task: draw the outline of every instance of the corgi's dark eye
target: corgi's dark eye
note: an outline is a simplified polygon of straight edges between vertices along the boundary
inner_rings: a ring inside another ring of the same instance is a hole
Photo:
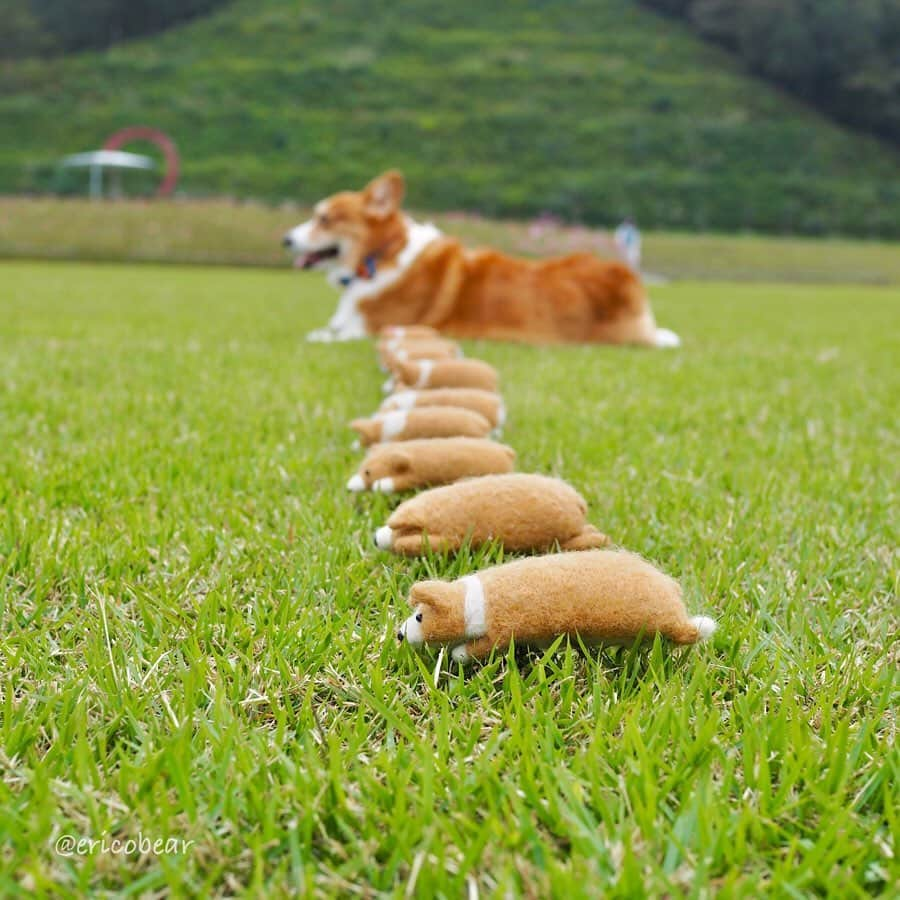
[[[417,622],[421,623],[423,620],[423,614],[421,613],[417,613],[415,617]]]
[[[318,219],[318,224],[323,227],[328,227],[330,224],[330,217],[326,214],[319,214]]]

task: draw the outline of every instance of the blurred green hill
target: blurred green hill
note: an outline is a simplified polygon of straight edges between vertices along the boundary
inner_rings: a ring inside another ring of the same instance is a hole
[[[544,212],[604,225],[630,214],[647,227],[900,236],[900,153],[888,144],[848,131],[744,72],[736,58],[693,37],[687,27],[649,12],[631,0],[551,0],[492,4],[473,0],[303,3],[275,0],[238,0],[205,17],[146,39],[117,45],[106,51],[0,64],[0,193],[74,189],[74,182],[62,181],[54,162],[65,153],[97,147],[112,131],[129,124],[151,124],[172,134],[184,158],[181,188],[185,193],[309,201],[338,188],[358,186],[383,167],[398,166],[407,173],[411,205],[427,210],[466,209],[493,216],[522,217]]]

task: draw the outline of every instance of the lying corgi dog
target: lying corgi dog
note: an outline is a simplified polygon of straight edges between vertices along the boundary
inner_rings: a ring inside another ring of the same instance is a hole
[[[586,252],[537,261],[514,258],[490,249],[466,250],[457,239],[445,236],[431,224],[419,224],[400,210],[406,186],[400,172],[389,171],[372,180],[361,192],[338,192],[315,205],[313,218],[289,231],[282,242],[294,255],[298,268],[325,270],[331,283],[342,292],[338,306],[327,327],[308,335],[311,341],[349,340],[374,334],[387,325],[427,325],[454,337],[506,339],[538,343],[561,342],[590,342],[668,347],[681,343],[673,332],[657,328],[639,276],[622,263],[603,261]]]

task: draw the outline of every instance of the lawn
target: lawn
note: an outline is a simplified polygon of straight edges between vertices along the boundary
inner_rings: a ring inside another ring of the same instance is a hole
[[[380,381],[370,344],[306,345],[301,335],[327,318],[334,299],[318,278],[282,271],[10,263],[0,265],[0,574],[2,578],[0,738],[0,892],[278,896],[296,890],[332,895],[709,896],[893,895],[898,886],[897,613],[896,397],[900,396],[900,289],[678,282],[652,291],[658,319],[685,339],[680,352],[469,344],[466,349],[500,367],[511,418],[504,438],[518,450],[520,469],[559,474],[585,493],[594,525],[684,581],[690,610],[715,616],[721,625],[712,643],[683,651],[657,644],[635,651],[582,652],[571,648],[499,658],[461,675],[397,646],[394,633],[410,583],[424,575],[453,576],[503,554],[409,562],[374,551],[371,532],[386,519],[390,501],[343,490],[358,460],[345,422],[376,407]],[[178,853],[77,851],[60,840],[189,841]]]

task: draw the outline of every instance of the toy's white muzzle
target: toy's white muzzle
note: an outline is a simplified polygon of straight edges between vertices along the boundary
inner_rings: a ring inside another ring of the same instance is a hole
[[[418,647],[424,644],[424,634],[421,623],[416,619],[420,611],[417,609],[409,618],[402,623],[397,635],[399,641],[405,640],[413,647]]]

